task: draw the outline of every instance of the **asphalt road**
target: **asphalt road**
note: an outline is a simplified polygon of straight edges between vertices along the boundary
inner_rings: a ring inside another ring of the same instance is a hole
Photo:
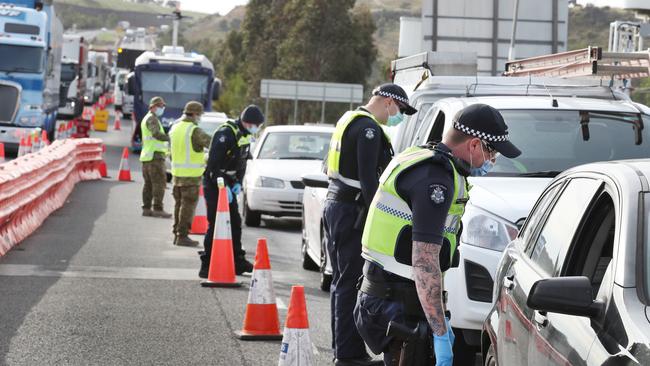
[[[93,132],[93,137],[103,138],[107,146],[106,157],[110,178],[78,184],[64,207],[49,217],[41,228],[0,260],[0,365],[131,365],[135,364],[178,365],[277,365],[281,342],[244,342],[233,338],[233,331],[241,329],[248,292],[249,275],[238,277],[245,285],[238,289],[209,289],[200,287],[197,275],[199,264],[196,248],[172,246],[171,219],[142,218],[140,207],[142,180],[137,156],[130,155],[130,165],[135,182],[116,182],[121,150],[129,141],[131,122],[126,120],[119,131]],[[249,258],[253,261],[257,238],[265,236],[268,240],[276,296],[280,313],[280,322],[284,324],[291,285],[305,285],[315,365],[331,364],[329,317],[329,295],[319,289],[319,274],[302,270],[300,263],[300,220],[269,219],[258,229],[244,228],[243,242]],[[165,199],[166,210],[172,210],[173,200],[169,185]]]

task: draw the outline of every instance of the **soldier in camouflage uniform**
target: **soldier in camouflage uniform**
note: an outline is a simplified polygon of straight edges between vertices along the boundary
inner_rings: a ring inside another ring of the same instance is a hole
[[[165,218],[170,218],[172,215],[163,210],[163,199],[166,186],[166,176],[165,159],[168,152],[168,143],[170,139],[164,131],[159,119],[164,114],[165,103],[162,97],[153,97],[149,104],[149,112],[146,114],[141,123],[141,128],[143,140],[143,148],[140,155],[140,160],[142,163],[142,171],[144,182],[142,194],[143,203],[142,207],[143,211],[141,215],[146,216]]]
[[[173,231],[175,235],[174,245],[185,246],[197,246],[198,242],[190,239],[188,236],[199,196],[199,188],[205,167],[205,157],[204,150],[210,146],[211,137],[197,126],[203,111],[202,103],[191,101],[185,105],[183,117],[175,122],[170,132],[173,185],[173,195],[175,200],[174,221]]]

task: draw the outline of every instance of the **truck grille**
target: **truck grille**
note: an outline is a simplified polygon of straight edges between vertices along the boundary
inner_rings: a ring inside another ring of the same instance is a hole
[[[494,283],[487,269],[480,265],[466,260],[465,263],[465,275],[468,298],[474,301],[487,302],[492,302],[492,292]]]
[[[12,123],[14,120],[20,95],[19,90],[15,86],[4,84],[0,82],[0,101],[2,101],[0,104],[0,123]]]

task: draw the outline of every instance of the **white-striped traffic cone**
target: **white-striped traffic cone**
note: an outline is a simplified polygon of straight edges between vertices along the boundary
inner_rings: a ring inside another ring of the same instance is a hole
[[[313,356],[312,343],[310,339],[308,319],[303,286],[292,286],[291,295],[281,348],[278,366],[311,366]]]
[[[279,319],[273,286],[271,268],[268,253],[267,243],[265,238],[260,238],[258,241],[254,267],[242,330],[234,332],[238,338],[244,340],[281,340],[283,335],[280,331]]]
[[[204,186],[200,185],[199,200],[195,215],[190,229],[190,234],[206,234],[208,227],[207,212],[205,199],[204,194],[203,187]]]

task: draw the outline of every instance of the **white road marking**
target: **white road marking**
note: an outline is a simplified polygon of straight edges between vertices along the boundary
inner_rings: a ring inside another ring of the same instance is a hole
[[[169,280],[198,281],[197,270],[184,268],[160,268],[126,267],[86,266],[78,266],[72,265],[64,267],[14,264],[4,264],[0,266],[0,276],[25,276],[48,277],[87,278],[128,279],[159,280]]]
[[[276,304],[278,309],[286,310],[287,308],[286,304],[284,303],[280,297],[276,297]]]

